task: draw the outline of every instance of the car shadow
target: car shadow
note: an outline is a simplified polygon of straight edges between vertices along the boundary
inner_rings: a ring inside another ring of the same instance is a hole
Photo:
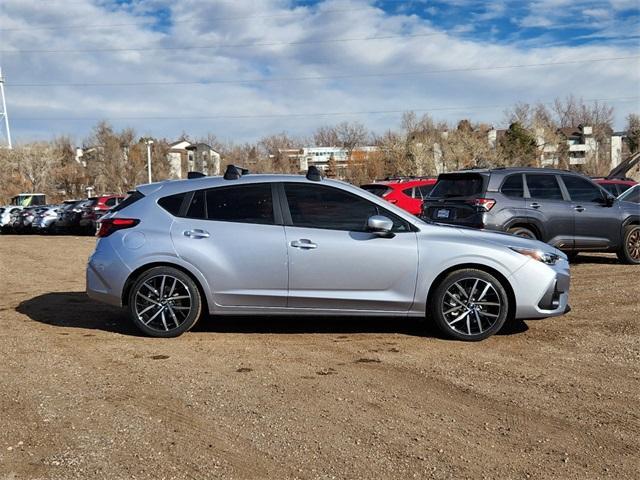
[[[198,332],[227,333],[290,334],[394,333],[415,336],[442,338],[441,334],[433,324],[416,318],[378,317],[336,317],[256,316],[239,316],[217,317],[206,316],[192,330]],[[34,297],[20,303],[15,310],[35,321],[48,325],[71,328],[92,329],[132,336],[142,336],[129,319],[125,309],[103,304],[92,300],[83,292],[53,292]],[[512,320],[505,325],[498,335],[509,335],[521,333],[529,329],[524,321]]]
[[[577,257],[570,262],[571,265],[586,264],[621,264],[615,254],[611,255],[595,254],[580,253]]]

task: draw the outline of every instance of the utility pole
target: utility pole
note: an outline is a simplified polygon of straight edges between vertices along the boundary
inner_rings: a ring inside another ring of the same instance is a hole
[[[10,130],[8,115],[6,105],[4,86],[4,78],[2,75],[1,67],[0,70],[0,87],[1,105],[2,109],[0,112],[0,116],[4,121],[5,134],[7,141],[8,148],[12,150],[12,144]]]
[[[154,142],[150,139],[147,139],[145,143],[146,143],[147,147],[147,154],[148,160],[147,164],[148,176],[148,183],[152,183],[151,162],[151,146]]]

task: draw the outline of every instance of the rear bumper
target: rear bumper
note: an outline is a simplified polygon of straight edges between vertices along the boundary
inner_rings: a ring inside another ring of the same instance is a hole
[[[119,256],[109,243],[108,239],[100,239],[95,251],[89,259],[86,269],[86,293],[91,298],[111,305],[122,306],[122,295],[124,286],[131,271]]]

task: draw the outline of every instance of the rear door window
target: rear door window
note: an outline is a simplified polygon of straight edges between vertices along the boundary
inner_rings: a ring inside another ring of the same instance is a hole
[[[275,223],[272,188],[271,183],[260,183],[256,184],[215,188],[206,191],[206,205],[207,219],[211,220],[233,222],[261,224],[271,225]]]
[[[430,197],[437,198],[466,197],[472,197],[480,195],[483,189],[483,177],[478,174],[466,174],[446,175],[441,175],[430,194]]]
[[[512,175],[506,178],[502,186],[501,191],[504,195],[509,197],[516,198],[521,198],[524,196],[524,192],[522,174],[515,174],[517,175]]]
[[[555,200],[563,200],[563,195],[555,175],[551,174],[526,174],[526,180],[528,189],[531,198]]]
[[[562,179],[572,201],[577,202],[602,202],[604,199],[601,189],[586,179],[571,175],[562,175]]]

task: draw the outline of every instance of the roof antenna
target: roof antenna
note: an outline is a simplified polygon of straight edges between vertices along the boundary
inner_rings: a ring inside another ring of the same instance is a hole
[[[320,181],[322,180],[322,176],[320,170],[315,166],[311,165],[308,169],[306,176],[307,179],[311,181]]]
[[[206,176],[204,173],[196,171],[190,171],[188,172],[187,173],[187,177],[188,179],[192,179],[201,178]]]
[[[223,178],[226,180],[234,180],[238,179],[244,175],[249,174],[249,170],[244,168],[232,165],[228,165]]]

